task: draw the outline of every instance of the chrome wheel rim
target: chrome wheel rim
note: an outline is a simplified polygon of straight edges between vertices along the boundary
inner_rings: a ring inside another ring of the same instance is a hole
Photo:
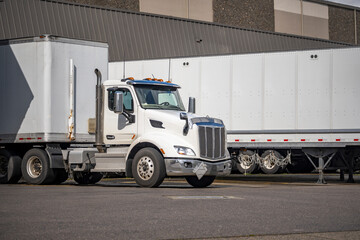
[[[263,164],[266,169],[273,169],[275,166],[275,162],[270,159],[265,159],[267,160],[264,160]]]
[[[137,165],[137,170],[139,177],[143,180],[148,180],[153,176],[154,172],[154,165],[153,161],[150,157],[146,156],[143,156],[139,161]]]
[[[240,161],[240,166],[245,170],[247,170],[251,167],[253,163],[250,158],[249,156],[243,156],[243,158],[241,162]]]
[[[42,171],[42,164],[41,160],[37,157],[36,156],[31,156],[27,162],[27,166],[26,167],[28,175],[32,178],[37,178],[41,175]]]

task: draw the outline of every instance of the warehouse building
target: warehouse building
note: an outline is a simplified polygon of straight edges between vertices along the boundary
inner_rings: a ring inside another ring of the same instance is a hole
[[[205,21],[240,27],[266,31],[286,33],[325,39],[353,44],[360,44],[359,38],[360,24],[360,9],[355,7],[344,5],[322,0],[213,0],[119,0],[115,1],[107,0],[71,0],[72,2],[85,3],[95,5],[126,9],[131,11],[152,13]]]
[[[272,29],[277,26],[276,21],[272,23],[264,15],[269,14],[269,19],[275,19],[282,14],[283,22],[296,17],[285,13],[286,8],[291,14],[292,8],[287,8],[283,1],[278,0],[272,1],[205,1],[212,4],[206,9],[213,10],[213,19],[196,20],[180,17],[167,16],[151,13],[144,13],[139,11],[153,11],[149,9],[141,10],[145,2],[136,0],[106,1],[85,0],[81,3],[65,1],[45,0],[0,0],[0,40],[36,36],[43,34],[49,34],[63,37],[105,42],[109,43],[109,61],[149,59],[199,56],[298,50],[344,47],[350,44],[340,40],[334,41],[316,37],[299,36],[293,34],[275,33]],[[257,9],[266,13],[262,14],[255,11],[250,11],[249,16],[237,12],[236,17],[246,17],[248,20],[234,22],[248,22],[247,26],[236,26],[227,20],[220,18],[219,13],[229,16],[233,13],[226,14],[226,6],[218,7],[222,4],[230,4],[231,2],[236,3],[248,4],[248,8]],[[203,1],[187,0],[188,12],[192,12],[190,4]],[[265,2],[275,6],[275,11],[266,6]],[[249,21],[255,15],[263,20]],[[114,2],[114,6],[108,7],[109,2]],[[188,17],[203,16],[200,14],[195,14]],[[329,14],[329,30],[332,21]],[[306,32],[307,27],[303,24],[302,29]],[[145,0],[156,4],[156,0]],[[305,15],[302,18],[304,23],[307,21]],[[321,26],[326,26],[326,22],[322,21]],[[336,6],[327,6],[329,10]],[[265,27],[265,22],[271,25]],[[276,10],[276,6],[283,7]],[[86,5],[90,3],[98,5]],[[357,13],[356,8],[353,12]]]

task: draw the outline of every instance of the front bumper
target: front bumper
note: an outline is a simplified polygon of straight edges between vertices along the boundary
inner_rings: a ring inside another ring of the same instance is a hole
[[[232,165],[231,160],[226,160],[218,162],[208,162],[199,160],[191,159],[165,159],[166,172],[168,176],[195,176],[197,175],[196,171],[198,167],[202,164],[201,166],[205,166],[206,172],[203,174],[206,176],[225,176],[230,174]]]

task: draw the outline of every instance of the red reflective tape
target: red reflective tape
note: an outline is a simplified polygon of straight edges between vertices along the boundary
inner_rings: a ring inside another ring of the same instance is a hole
[[[301,139],[301,141],[305,141],[305,139]]]
[[[39,137],[36,139],[40,140],[43,138]]]
[[[359,141],[359,139],[354,139],[354,141]]]
[[[288,139],[284,139],[285,142],[288,142]]]
[[[342,141],[340,139],[336,139],[336,141]]]
[[[271,139],[267,139],[268,142],[271,142],[273,140]]]
[[[24,138],[19,138],[19,140],[24,140]]]
[[[252,142],[255,142],[255,139],[251,139]]]
[[[318,141],[323,141],[323,139],[318,139]]]
[[[235,139],[235,142],[239,142],[239,139]]]
[[[31,140],[33,138],[26,138],[27,140]]]

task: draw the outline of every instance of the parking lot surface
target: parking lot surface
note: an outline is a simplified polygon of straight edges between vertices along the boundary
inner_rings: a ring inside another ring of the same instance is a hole
[[[210,187],[202,189],[191,188],[183,179],[168,179],[158,188],[151,189],[138,187],[132,179],[105,179],[95,185],[81,186],[70,180],[60,185],[37,186],[24,184],[0,185],[0,239],[167,239],[202,239],[217,238],[234,239],[360,239],[360,176],[355,176],[356,184],[341,183],[336,175],[327,176],[328,185],[316,185],[317,175],[307,175],[253,176],[233,175],[232,177],[219,179]]]

